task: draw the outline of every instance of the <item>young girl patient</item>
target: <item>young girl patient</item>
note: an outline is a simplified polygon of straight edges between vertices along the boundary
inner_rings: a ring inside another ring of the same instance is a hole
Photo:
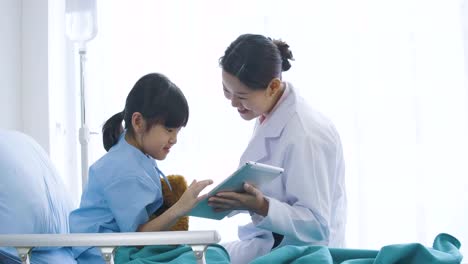
[[[166,77],[161,74],[153,73],[144,76],[138,80],[128,95],[126,100],[125,109],[111,117],[103,126],[103,145],[108,152],[91,166],[89,170],[89,181],[82,194],[80,207],[70,214],[70,230],[74,233],[143,232],[168,230],[177,220],[191,210],[198,201],[204,198],[200,193],[205,187],[212,183],[212,180],[193,181],[177,202],[162,214],[150,221],[150,216],[163,204],[162,191],[160,177],[166,178],[158,168],[155,160],[164,160],[177,140],[177,135],[181,128],[187,124],[189,113],[187,101],[180,89]],[[78,262],[86,264],[105,263],[98,248],[80,248],[73,248],[74,255]],[[122,126],[123,120],[125,124],[125,130]]]

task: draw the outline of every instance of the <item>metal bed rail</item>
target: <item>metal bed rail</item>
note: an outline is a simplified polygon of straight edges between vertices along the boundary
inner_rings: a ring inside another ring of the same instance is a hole
[[[196,258],[198,264],[206,263],[204,253],[209,244],[217,244],[220,240],[220,234],[216,231],[165,231],[163,232],[142,232],[120,233],[84,233],[62,234],[4,234],[0,235],[0,247],[15,247],[23,264],[30,264],[30,258],[31,250],[36,247],[68,247],[91,246],[100,248],[103,258],[107,264],[114,264],[114,252],[116,247],[121,246],[171,245],[176,245],[185,244],[191,246]]]

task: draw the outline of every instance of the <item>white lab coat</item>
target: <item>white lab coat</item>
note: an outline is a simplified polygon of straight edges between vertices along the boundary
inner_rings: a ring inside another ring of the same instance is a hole
[[[346,215],[346,200],[343,152],[339,136],[333,124],[323,115],[309,107],[303,99],[296,92],[290,83],[286,83],[287,96],[262,125],[257,122],[254,135],[240,160],[240,164],[250,161],[259,162],[285,168],[283,175],[261,189],[269,202],[269,211],[266,217],[252,214],[252,222],[244,226],[240,226],[238,231],[240,241],[231,242],[224,245],[230,254],[232,263],[247,263],[257,257],[269,253],[274,242],[271,231],[285,236],[279,246],[288,245],[326,245],[332,247],[344,247],[344,242]]]

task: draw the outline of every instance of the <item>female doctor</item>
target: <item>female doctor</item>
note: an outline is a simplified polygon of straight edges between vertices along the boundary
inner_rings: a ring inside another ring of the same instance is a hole
[[[307,105],[304,99],[300,97],[292,84],[282,80],[282,73],[291,67],[289,60],[293,60],[292,54],[285,42],[268,38],[261,35],[245,34],[238,37],[226,50],[220,61],[224,94],[245,121],[256,119],[256,125],[252,138],[240,160],[241,165],[248,161],[254,161],[284,168],[284,174],[270,184],[259,189],[247,183],[244,186],[246,193],[220,192],[209,199],[209,204],[215,211],[232,210],[248,210],[252,221],[238,230],[239,240],[224,245],[231,257],[232,263],[247,263],[260,256],[267,254],[274,248],[286,245],[324,245],[332,247],[344,247],[346,212],[346,201],[343,154],[339,136],[333,124],[324,116]]]

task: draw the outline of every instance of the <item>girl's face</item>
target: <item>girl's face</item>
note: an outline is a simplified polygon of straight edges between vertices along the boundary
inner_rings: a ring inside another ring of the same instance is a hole
[[[177,143],[177,136],[181,128],[168,128],[161,124],[157,124],[152,126],[148,131],[147,127],[147,123],[139,112],[135,112],[132,116],[133,136],[126,138],[129,143],[148,155],[155,159],[160,160],[164,160],[170,151],[171,147]]]
[[[164,160],[169,153],[172,146],[177,143],[177,136],[181,128],[168,128],[160,124],[156,124],[150,128],[150,130],[142,134],[141,139],[141,143],[142,151],[157,160]]]
[[[268,88],[264,90],[252,90],[242,83],[239,79],[223,70],[222,73],[222,78],[224,94],[227,99],[231,101],[231,105],[236,108],[242,118],[246,120],[251,120],[263,114],[267,113],[271,108],[273,103],[272,99],[269,95],[270,90]]]

